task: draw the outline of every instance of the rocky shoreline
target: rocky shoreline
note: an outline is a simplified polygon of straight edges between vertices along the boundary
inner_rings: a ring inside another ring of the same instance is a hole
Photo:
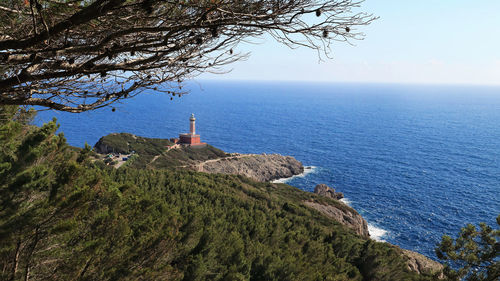
[[[198,164],[189,166],[189,168],[200,172],[228,174],[236,174],[245,176],[260,182],[267,182],[282,178],[286,178],[298,175],[304,172],[304,167],[301,162],[290,156],[285,156],[277,154],[237,154],[232,156],[203,162]]]
[[[362,237],[366,238],[370,238],[367,221],[355,210],[351,207],[345,204],[340,200],[344,197],[342,193],[336,191],[332,188],[324,184],[320,184],[315,187],[314,193],[319,196],[331,199],[330,202],[316,202],[311,200],[303,202],[305,205],[318,211],[324,215],[344,225]],[[443,265],[426,257],[423,255],[409,250],[403,249],[389,243],[384,242],[391,245],[401,256],[405,257],[407,266],[409,270],[422,274],[422,273],[429,274],[442,271],[443,269]]]

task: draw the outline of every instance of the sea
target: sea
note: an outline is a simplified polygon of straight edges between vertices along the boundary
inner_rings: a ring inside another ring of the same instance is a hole
[[[345,195],[344,202],[352,206],[368,221],[372,239],[388,242],[435,259],[434,249],[444,233],[454,237],[468,223],[477,224],[482,221],[494,226],[496,217],[500,212],[500,87],[488,86],[379,84],[293,82],[208,81],[189,81],[185,88],[189,93],[171,100],[169,96],[152,92],[143,94],[116,105],[116,111],[109,108],[78,114],[44,111],[40,111],[34,123],[41,124],[56,117],[70,145],[81,147],[86,143],[94,145],[101,136],[117,132],[127,132],[146,137],[171,138],[189,130],[189,116],[195,114],[197,131],[203,141],[228,152],[292,155],[308,168],[304,174],[281,181],[311,193],[317,184],[324,183]]]

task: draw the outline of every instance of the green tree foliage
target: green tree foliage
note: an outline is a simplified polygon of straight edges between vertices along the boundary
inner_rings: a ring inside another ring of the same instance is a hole
[[[2,108],[3,119],[0,130],[0,280],[432,280],[432,276],[418,275],[410,271],[404,261],[393,247],[360,237],[350,230],[302,204],[306,200],[327,200],[283,184],[258,183],[241,176],[207,174],[188,171],[159,170],[124,168],[119,169],[109,168],[101,162],[88,159],[89,147],[78,153],[68,147],[62,135],[55,135],[58,126],[54,120],[40,127],[30,126],[17,120],[18,108]]]
[[[478,230],[474,225],[470,224],[462,228],[457,238],[453,240],[450,236],[444,235],[441,242],[436,249],[436,253],[439,258],[446,261],[444,273],[450,280],[463,280],[477,281],[481,280],[488,281],[500,280],[500,228],[495,229],[484,223],[480,223]],[[500,214],[496,220],[499,227],[500,227]]]
[[[86,149],[78,156],[68,148],[62,135],[54,135],[57,127],[55,120],[40,127],[27,126],[14,120],[20,114],[16,107],[2,107],[2,121],[0,128],[0,280],[106,280],[113,279],[134,280],[141,276],[155,278],[175,275],[174,270],[166,275],[168,265],[166,253],[173,243],[170,237],[175,233],[176,224],[172,222],[170,212],[163,203],[153,196],[134,189],[127,193],[127,188],[110,180],[101,170],[81,166],[74,159],[84,160]]]

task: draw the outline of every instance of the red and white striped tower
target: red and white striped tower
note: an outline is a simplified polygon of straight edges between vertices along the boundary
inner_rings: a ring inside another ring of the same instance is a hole
[[[190,119],[190,133],[191,135],[195,135],[195,120],[196,120],[194,116],[194,113],[192,113]]]

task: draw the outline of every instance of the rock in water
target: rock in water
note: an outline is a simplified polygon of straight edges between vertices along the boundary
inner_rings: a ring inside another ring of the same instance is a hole
[[[316,194],[329,198],[338,200],[344,198],[344,197],[343,193],[334,191],[336,190],[330,187],[325,184],[317,184],[314,190],[315,195]]]

